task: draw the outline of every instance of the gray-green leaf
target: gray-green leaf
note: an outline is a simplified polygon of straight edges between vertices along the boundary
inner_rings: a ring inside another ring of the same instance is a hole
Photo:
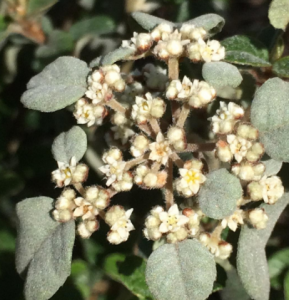
[[[231,215],[235,211],[237,206],[237,202],[242,196],[242,188],[240,182],[238,178],[231,174],[225,169],[220,169],[210,173],[207,178],[203,186],[201,187],[198,198],[201,210],[209,217],[216,219],[221,219]]]
[[[289,76],[289,56],[286,56],[274,62],[273,67],[273,72],[279,76],[279,77],[283,77],[288,78]]]
[[[241,83],[243,79],[237,67],[225,62],[208,62],[203,65],[202,74],[203,78],[211,85],[215,88],[219,88],[229,86],[234,88],[238,87]]]
[[[46,300],[52,297],[70,274],[72,252],[75,236],[75,225],[73,221],[63,224],[56,222],[51,218],[50,213],[53,207],[53,199],[45,197],[39,197],[26,199],[18,203],[16,210],[19,221],[18,233],[16,251],[16,267],[18,272],[23,275],[26,274],[24,291],[26,300]]]
[[[140,25],[145,29],[147,30],[151,30],[157,26],[158,25],[162,23],[170,24],[170,25],[174,26],[174,23],[168,21],[142,12],[136,12],[132,13],[132,18]]]
[[[278,161],[289,162],[289,113],[288,106],[289,84],[286,82],[278,78],[274,78],[266,81],[258,90],[252,103],[251,116],[252,124],[259,130],[260,136],[260,140],[264,145],[265,149],[269,156]]]
[[[53,156],[55,160],[60,162],[69,163],[73,155],[76,159],[77,162],[82,158],[86,151],[87,147],[87,137],[85,132],[78,126],[74,126],[68,131],[62,133],[56,137],[54,141],[52,146],[52,150]]]
[[[181,300],[203,300],[207,298],[212,291],[214,281],[216,277],[216,267],[213,255],[202,245],[195,239],[193,240],[186,240],[182,242],[174,244],[167,244],[160,247],[152,253],[147,262],[146,276],[146,280],[150,290],[157,300]]]
[[[44,112],[52,112],[63,108],[73,103],[83,96],[87,88],[86,79],[90,70],[85,62],[73,57],[60,57],[50,64],[39,74],[35,76],[28,82],[27,86],[28,90],[22,95],[21,102],[28,108],[38,110]]]
[[[245,36],[234,36],[226,39],[221,42],[224,47],[226,51],[225,60],[232,63],[243,65],[247,65],[261,67],[267,67],[271,65],[269,61],[269,55],[268,51],[264,45],[259,41],[255,39]]]
[[[289,22],[289,13],[288,15],[289,9],[289,0],[273,0],[270,6],[269,11],[269,19],[271,24],[276,28],[282,29],[285,30]]]
[[[111,65],[118,61],[124,60],[135,53],[135,51],[131,48],[120,47],[113,51],[105,55],[101,60],[101,65]]]
[[[275,175],[280,171],[283,164],[282,163],[282,162],[274,160],[275,159],[267,159],[269,160],[265,160],[261,162],[265,164],[265,175],[267,176],[271,176]]]

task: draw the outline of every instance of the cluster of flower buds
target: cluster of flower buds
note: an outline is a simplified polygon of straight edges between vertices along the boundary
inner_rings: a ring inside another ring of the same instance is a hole
[[[69,164],[67,163],[61,162],[57,162],[58,166],[58,169],[52,172],[52,180],[56,185],[56,186],[61,188],[62,187],[77,183],[81,183],[85,181],[87,178],[89,169],[88,168],[85,164],[77,164],[76,158],[72,157]]]
[[[219,258],[222,259],[227,259],[231,254],[233,249],[232,245],[222,240],[218,237],[214,237],[213,233],[212,235],[208,233],[201,233],[199,237],[199,240],[203,245],[207,247],[214,256]]]
[[[248,219],[252,226],[256,228],[257,229],[262,229],[266,228],[266,225],[268,220],[268,216],[263,208],[256,208],[252,210],[250,210],[247,212],[248,216]]]
[[[108,152],[105,152],[102,158],[106,164],[98,169],[102,172],[107,176],[107,180],[106,185],[111,186],[118,192],[123,191],[128,191],[132,188],[133,182],[133,178],[131,172],[125,170],[126,163],[123,159],[122,153],[119,149],[115,148],[111,148]]]
[[[136,168],[134,178],[134,183],[145,189],[149,189],[162,188],[165,184],[167,180],[167,172],[165,171],[156,171],[149,168],[148,166],[144,165],[140,165]]]
[[[168,86],[166,91],[166,95],[167,99],[172,100],[182,101],[183,103],[187,104],[191,107],[196,108],[200,108],[205,106],[216,98],[216,92],[214,88],[210,86],[207,82],[203,81],[195,80],[192,82],[189,78],[185,76],[182,81],[178,80],[172,80]]]

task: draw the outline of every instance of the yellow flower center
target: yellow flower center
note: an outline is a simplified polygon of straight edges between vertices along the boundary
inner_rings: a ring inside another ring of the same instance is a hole
[[[69,178],[71,177],[71,171],[69,167],[68,167],[63,170],[63,171],[66,177]]]
[[[178,220],[176,216],[174,214],[173,216],[169,216],[167,221],[168,225],[176,225]]]
[[[142,104],[142,109],[145,111],[149,111],[149,106],[147,102],[145,100]]]
[[[200,180],[200,174],[198,172],[192,171],[188,171],[185,178],[188,183],[192,183],[194,184],[198,181]]]

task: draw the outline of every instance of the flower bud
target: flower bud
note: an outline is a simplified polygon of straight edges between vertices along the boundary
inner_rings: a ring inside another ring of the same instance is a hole
[[[78,164],[76,167],[75,171],[73,173],[73,182],[76,183],[82,183],[82,182],[86,181],[87,177],[88,177],[88,173],[89,169],[87,165],[83,164]]]
[[[251,125],[250,124],[242,123],[244,124],[240,124],[237,129],[237,133],[236,134],[241,137],[245,139],[252,140],[256,140],[258,137],[258,130]]]
[[[230,149],[229,144],[224,141],[221,140],[217,142],[216,147],[216,157],[217,157],[223,162],[228,162],[232,160],[233,159],[233,155]]]
[[[254,181],[250,183],[249,183],[247,187],[247,191],[249,195],[251,200],[254,201],[258,201],[263,199],[262,187],[259,183],[259,182]]]
[[[69,209],[57,210],[57,209],[53,211],[52,214],[55,220],[59,222],[64,222],[62,223],[70,221],[72,218],[72,211]]]
[[[249,220],[253,226],[257,229],[262,229],[266,228],[266,225],[268,220],[268,216],[263,208],[256,208],[256,209],[249,211],[248,214]]]

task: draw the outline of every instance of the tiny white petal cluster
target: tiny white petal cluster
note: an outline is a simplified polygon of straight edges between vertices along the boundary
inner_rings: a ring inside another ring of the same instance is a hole
[[[167,161],[168,161],[169,157],[172,153],[172,151],[170,147],[169,141],[165,139],[162,133],[160,132],[159,132],[156,138],[156,142],[154,142],[149,145],[149,149],[151,150],[149,157],[149,159],[160,163],[164,165],[166,165]]]
[[[178,192],[185,197],[190,197],[198,193],[199,190],[201,185],[205,182],[206,178],[202,173],[203,163],[196,159],[195,159],[185,162],[184,167],[179,169],[179,174],[180,172],[181,177],[175,181],[175,185]]]
[[[248,217],[251,224],[257,229],[262,229],[266,228],[266,225],[268,220],[268,216],[265,211],[265,210],[261,208],[257,208],[248,212]]]
[[[139,124],[143,124],[145,123],[152,118],[161,118],[165,112],[166,106],[164,102],[161,98],[153,98],[151,94],[150,93],[146,93],[145,98],[146,96],[146,99],[138,96],[136,96],[135,100],[136,104],[133,105],[132,110],[131,116],[133,120],[134,120]]]
[[[207,32],[201,27],[196,27],[195,25],[191,24],[183,24],[180,30],[183,39],[195,40],[204,39],[207,37]]]
[[[130,220],[130,217],[133,211],[133,209],[129,209],[126,212],[122,206],[115,205],[117,206],[112,206],[106,213],[105,218],[105,222],[111,227],[109,232],[107,236],[108,241],[112,244],[119,244],[128,240],[129,234],[130,231],[134,230],[134,227]]]
[[[187,145],[186,141],[186,137],[184,129],[180,128],[176,126],[171,126],[173,127],[170,127],[167,133],[167,137],[169,142],[173,147],[175,150],[180,151],[185,149]]]
[[[52,180],[56,185],[58,187],[69,186],[67,185],[83,182],[87,179],[88,171],[88,167],[84,164],[77,164],[76,159],[75,157],[72,157],[69,164],[61,162],[57,162],[58,166],[58,169],[52,172]]]
[[[126,40],[122,42],[122,47],[127,47],[131,48],[138,54],[140,54],[149,50],[152,45],[153,41],[153,40],[150,34],[146,33],[139,33],[134,32],[133,35],[133,36],[130,41],[126,41]]]
[[[194,108],[200,108],[207,105],[208,104],[213,101],[216,97],[216,93],[215,89],[206,82],[204,81],[194,80],[192,89],[193,91],[192,95],[188,98],[188,104]]]
[[[200,211],[201,210],[195,211],[190,208],[186,208],[183,210],[183,214],[189,218],[189,220],[186,226],[189,232],[189,236],[191,237],[195,237],[199,234],[200,226],[200,222],[201,218],[205,215]]]
[[[244,219],[243,221],[244,215],[244,214],[242,209],[237,209],[233,214],[228,217],[224,219],[223,219],[221,224],[223,228],[229,227],[231,230],[235,232],[237,229],[239,224],[244,224]]]
[[[166,182],[167,178],[167,172],[163,171],[152,171],[148,166],[144,165],[140,165],[135,169],[134,181],[136,184],[144,188],[152,189],[155,188],[160,188],[164,186]]]
[[[256,181],[260,180],[264,173],[265,169],[265,165],[262,163],[252,163],[245,161],[239,164],[234,164],[231,169],[233,174],[237,176],[242,180],[247,181]]]
[[[244,109],[238,105],[232,102],[230,102],[227,106],[226,103],[221,101],[220,104],[220,108],[216,111],[216,115],[209,119],[212,121],[212,131],[217,134],[227,134],[231,133],[234,129],[235,125],[239,119],[241,119],[244,115]],[[243,138],[247,137],[237,134]]]
[[[147,137],[141,134],[139,134],[134,137],[131,143],[131,147],[130,150],[131,154],[135,157],[139,157],[143,155],[149,148],[149,144],[150,142]]]

